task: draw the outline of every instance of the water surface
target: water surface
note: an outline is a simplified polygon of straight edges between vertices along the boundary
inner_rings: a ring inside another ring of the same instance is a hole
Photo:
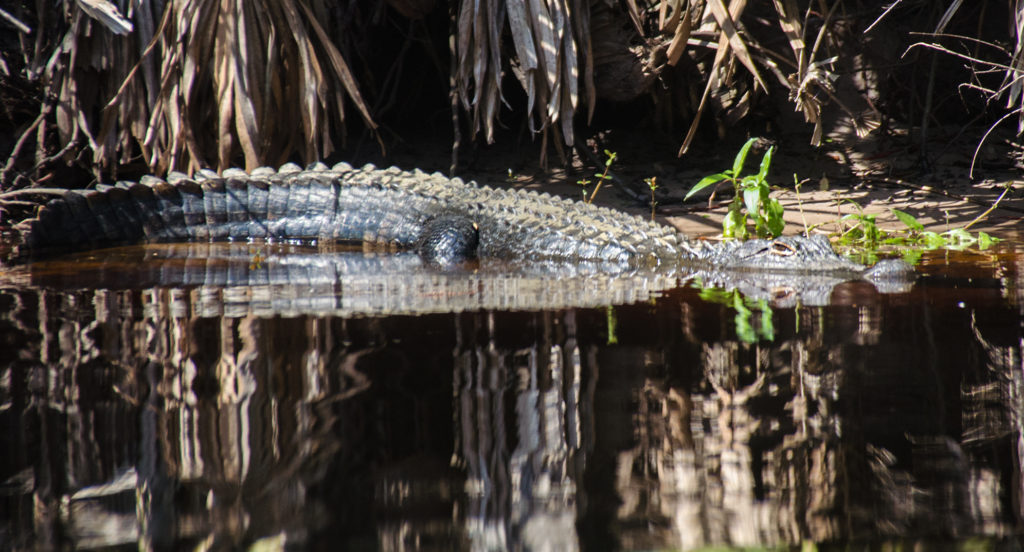
[[[635,550],[869,544],[1002,548],[1016,543],[1024,522],[1022,342],[1024,338],[1024,254],[1011,246],[983,253],[928,253],[919,283],[905,293],[880,293],[864,281],[839,285],[825,304],[767,308],[763,302],[739,300],[750,314],[738,316],[734,297],[649,278],[601,278],[597,269],[567,275],[542,271],[501,281],[484,267],[455,274],[432,273],[401,256],[372,256],[376,273],[330,280],[304,256],[234,245],[234,261],[205,246],[203,262],[176,246],[126,248],[18,268],[0,276],[0,542],[3,548],[236,548],[254,545],[303,549]]]

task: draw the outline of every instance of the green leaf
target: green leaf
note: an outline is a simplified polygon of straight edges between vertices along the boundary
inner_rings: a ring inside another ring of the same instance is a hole
[[[710,175],[703,178],[691,188],[684,198],[684,201],[688,199],[697,192],[708,186],[716,183],[728,178],[728,175],[721,173]]]
[[[841,220],[854,220],[860,223],[864,222],[866,220],[873,223],[873,218],[868,218],[872,216],[861,213],[849,213],[851,214],[844,215]]]
[[[767,151],[763,157],[760,166],[759,171],[757,175],[758,180],[765,181],[768,173],[775,149],[772,145]]]
[[[770,198],[766,205],[766,209],[767,219],[766,223],[769,231],[773,237],[777,237],[781,235],[785,227],[784,212],[784,208],[780,202],[774,198]]]
[[[934,249],[944,247],[947,243],[946,238],[936,232],[926,231],[921,234],[925,248]]]
[[[975,243],[978,240],[966,230],[962,228],[954,228],[943,233],[950,245],[954,246],[963,247],[971,245]]]
[[[743,194],[743,200],[746,208],[749,215],[755,216],[758,212],[760,204],[760,194],[758,189],[754,188],[752,189],[744,189]]]
[[[723,221],[723,235],[728,238],[747,238],[746,223],[746,216],[740,212],[735,210],[730,210],[727,214]]]
[[[984,250],[992,246],[996,242],[1000,241],[999,239],[991,236],[984,232],[978,231],[978,245],[980,249]]]
[[[753,144],[757,142],[757,138],[750,138],[744,145],[736,156],[733,163],[732,174],[735,176],[740,174],[743,168],[748,153]]]
[[[903,211],[894,208],[890,211],[908,228],[915,231],[923,231],[924,227],[915,217]]]

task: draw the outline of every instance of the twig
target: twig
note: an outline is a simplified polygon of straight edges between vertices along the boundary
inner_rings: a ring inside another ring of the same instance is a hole
[[[0,18],[1,18],[7,21],[19,31],[25,34],[31,34],[32,31],[31,28],[16,18],[8,12],[0,8]]]
[[[162,35],[173,11],[172,6],[166,6],[162,18],[155,31],[151,40],[137,61],[124,79],[116,92],[103,108],[104,110],[109,109],[115,106],[138,70],[142,65],[144,60],[149,56],[153,49],[160,41]]]
[[[938,44],[932,43],[917,42],[911,45],[901,54],[901,58],[905,57],[913,48],[920,47],[927,48],[951,55],[971,62],[989,66],[995,69],[1006,71],[1015,71],[1012,67],[1000,63],[979,59],[950,49]]]
[[[991,133],[999,124],[1012,115],[1021,113],[1022,109],[1023,108],[1019,107],[1007,113],[992,125],[987,130],[979,142],[973,154],[969,173],[969,177],[973,179],[973,172],[977,157],[983,144]]]
[[[0,174],[0,183],[7,182],[10,173],[13,169],[15,162],[26,142],[28,138],[33,132],[44,120],[49,113],[52,107],[50,104],[44,106],[39,115],[20,137],[12,149],[7,162]]]
[[[990,207],[967,224],[963,226],[964,231],[968,229],[976,223],[988,216],[992,212],[994,211],[1002,200],[1012,188],[1012,181],[1006,184],[1002,193]]]
[[[31,170],[36,171],[45,165],[50,163],[64,156],[69,151],[75,148],[80,144],[77,135],[77,128],[71,139],[58,151],[52,155],[40,159]]]
[[[925,104],[923,108],[921,127],[919,162],[927,169],[929,162],[927,158],[928,153],[927,148],[929,124],[932,114],[935,79],[936,76],[938,56],[933,52],[931,57],[931,61],[925,95]]]
[[[884,18],[903,1],[901,0],[896,0],[873,22],[864,30],[863,34],[867,34]]]
[[[796,195],[797,201],[797,205],[800,212],[804,228],[804,234],[806,237],[810,237],[810,229],[808,226],[805,214],[803,207],[802,200],[800,196],[800,190],[801,182],[799,182],[795,173],[794,174],[794,190]]]

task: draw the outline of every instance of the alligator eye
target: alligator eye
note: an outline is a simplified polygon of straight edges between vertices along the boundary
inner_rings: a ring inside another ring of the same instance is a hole
[[[784,256],[791,256],[796,254],[797,252],[796,248],[786,243],[779,241],[773,241],[771,245],[770,253],[773,255]]]

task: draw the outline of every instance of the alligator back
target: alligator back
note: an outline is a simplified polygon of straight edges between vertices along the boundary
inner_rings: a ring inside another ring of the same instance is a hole
[[[609,262],[636,268],[677,261],[686,247],[686,240],[671,228],[613,210],[533,192],[494,189],[419,171],[379,170],[370,165],[358,169],[343,163],[330,168],[320,163],[304,170],[289,164],[278,170],[262,168],[249,173],[235,169],[218,174],[203,170],[193,179],[177,173],[166,180],[153,177],[90,190],[69,191],[45,205],[34,218],[20,224],[21,242],[15,250],[15,258],[31,258],[58,249],[94,247],[110,244],[143,241],[205,241],[270,239],[357,242],[412,248],[427,221],[438,216],[465,216],[480,225],[480,257],[512,260],[547,259]]]

